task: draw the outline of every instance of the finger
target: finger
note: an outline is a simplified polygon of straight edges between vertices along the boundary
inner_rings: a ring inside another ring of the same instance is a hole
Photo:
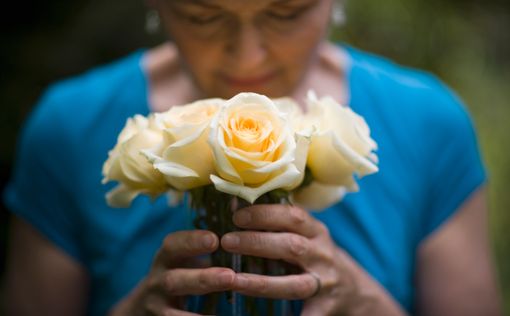
[[[324,225],[313,217],[307,212],[299,207],[283,204],[257,204],[241,209],[234,213],[233,220],[236,225],[241,228],[250,229],[272,231],[286,231],[291,232],[312,238],[324,232]]]
[[[201,316],[201,315],[194,313],[182,310],[173,306],[169,306],[168,300],[159,300],[154,302],[149,303],[146,307],[146,312],[144,315],[147,313],[151,315],[174,316]]]
[[[306,301],[301,312],[301,316],[308,316],[323,315],[327,314],[324,311],[324,301],[319,298],[313,298]]]
[[[164,316],[200,316],[202,315],[198,314],[181,310],[176,309],[172,308],[170,308],[162,311],[161,315]],[[158,314],[157,314],[155,315],[160,315]]]
[[[198,314],[173,308],[174,307],[167,307],[165,308],[159,308],[155,310],[150,310],[151,315],[171,316],[200,316],[202,315]]]
[[[268,232],[246,231],[232,232],[224,235],[221,240],[221,244],[222,248],[230,252],[244,255],[248,255],[272,259],[280,259],[302,267],[306,266],[316,258],[315,252],[319,250],[314,251],[308,238],[292,233],[278,233]]]
[[[235,276],[235,274],[233,270],[226,268],[208,268],[206,269],[178,269],[168,270],[159,277],[154,286],[169,296],[192,295],[200,295],[214,292],[223,291],[231,289]]]
[[[202,230],[193,230],[191,231],[181,231],[170,234],[166,236],[159,250],[155,261],[166,267],[170,268],[175,266],[184,259],[206,254],[211,253],[217,249],[219,244],[218,238],[213,232]]]
[[[299,275],[276,276],[268,276],[255,274],[241,273],[237,273],[233,286],[233,290],[242,294],[249,296],[261,297],[277,299],[287,299],[291,300],[296,299],[306,299],[312,296],[317,289],[317,283],[315,278],[308,273],[298,274]]]

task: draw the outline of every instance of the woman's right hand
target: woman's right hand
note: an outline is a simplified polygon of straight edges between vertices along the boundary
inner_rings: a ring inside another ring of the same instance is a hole
[[[190,231],[180,231],[167,235],[156,255],[149,273],[130,294],[118,303],[110,312],[110,316],[131,315],[135,316],[156,315],[169,315],[189,316],[198,314],[182,311],[185,295],[200,295],[215,292],[229,290],[233,285],[235,274],[232,269],[215,267],[202,268],[193,267],[193,262],[196,257],[214,252],[219,247],[219,239],[213,232],[201,230],[194,230]]]

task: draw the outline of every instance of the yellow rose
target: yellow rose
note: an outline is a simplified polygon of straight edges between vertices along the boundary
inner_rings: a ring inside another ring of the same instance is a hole
[[[162,131],[155,127],[152,116],[148,118],[140,115],[136,115],[128,120],[125,126],[118,137],[117,143],[113,149],[109,152],[107,161],[104,163],[102,171],[103,175],[103,184],[112,180],[120,182],[119,185],[106,194],[107,204],[114,207],[128,207],[136,196],[141,193],[147,194],[154,198],[168,189],[162,175],[156,170],[153,167],[141,153],[141,150],[156,146],[163,140]]]
[[[298,186],[303,178],[307,152],[308,140],[303,135],[294,134],[289,121],[285,119],[285,113],[279,111],[274,102],[265,96],[254,93],[241,93],[227,101],[216,118],[212,121],[209,142],[215,158],[215,168],[219,176],[211,175],[211,179],[217,190],[238,196],[252,203],[261,195],[275,189],[281,188],[287,190],[291,190]]]
[[[143,152],[153,164],[155,169],[161,172],[171,187],[183,191],[206,185],[211,183],[210,176],[214,171],[212,152],[207,142],[210,122],[225,101],[221,99],[207,99],[181,106],[174,106],[166,112],[155,114],[155,121],[163,131],[163,141],[160,146]]]
[[[291,201],[295,204],[305,209],[319,211],[324,209],[340,201],[345,195],[347,191],[345,187],[341,186],[332,186],[326,185],[313,181],[312,183],[300,189],[293,192],[291,196]]]
[[[353,175],[364,176],[378,171],[377,158],[373,151],[377,149],[377,144],[370,136],[370,130],[364,119],[349,108],[341,105],[330,97],[324,97],[318,100],[313,93],[309,93],[308,105],[309,109],[304,119],[305,124],[313,129],[308,155],[307,164],[312,173],[314,180],[320,183],[335,186],[344,186],[350,191],[356,191],[358,188]]]

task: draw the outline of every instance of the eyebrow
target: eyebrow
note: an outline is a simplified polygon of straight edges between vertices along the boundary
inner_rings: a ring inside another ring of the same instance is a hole
[[[220,6],[213,4],[212,4],[210,0],[168,0],[166,1],[171,1],[180,4],[184,4],[189,3],[215,9],[221,8]],[[274,0],[270,2],[273,4],[286,4],[295,0]],[[246,0],[249,1],[253,1],[251,0]]]
[[[210,3],[210,1],[204,0],[167,0],[175,3],[179,5],[185,4],[189,4],[198,5],[204,7],[206,7],[212,9],[218,9],[221,7]]]
[[[211,3],[215,1],[207,0],[166,0],[169,4],[174,6],[178,10],[186,6],[191,6],[196,8],[194,9],[199,9],[215,10],[215,11],[225,9],[221,6],[222,5]],[[267,0],[267,7],[271,6],[285,7],[290,6],[292,2],[297,2],[299,5],[305,3],[316,3],[320,0]],[[256,0],[230,0],[233,1],[258,1]]]
[[[273,3],[274,4],[284,4],[284,5],[290,2],[296,1],[294,0],[276,0],[272,1]],[[300,2],[307,2],[305,1],[297,1]]]

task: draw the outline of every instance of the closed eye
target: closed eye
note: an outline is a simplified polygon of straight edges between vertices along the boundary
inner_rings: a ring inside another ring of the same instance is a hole
[[[187,15],[186,18],[188,21],[194,24],[200,25],[204,25],[213,23],[220,20],[223,16],[220,14],[215,14],[213,15],[203,16]]]
[[[266,15],[272,18],[278,19],[281,20],[293,20],[298,18],[305,10],[301,9],[290,12],[282,13],[278,12],[274,12],[270,11],[266,12]]]
[[[275,19],[285,21],[289,21],[294,20],[300,17],[305,13],[309,11],[310,9],[316,5],[316,1],[308,4],[299,6],[289,6],[285,5],[279,6],[275,6],[274,8],[267,10],[265,14],[269,17]]]

